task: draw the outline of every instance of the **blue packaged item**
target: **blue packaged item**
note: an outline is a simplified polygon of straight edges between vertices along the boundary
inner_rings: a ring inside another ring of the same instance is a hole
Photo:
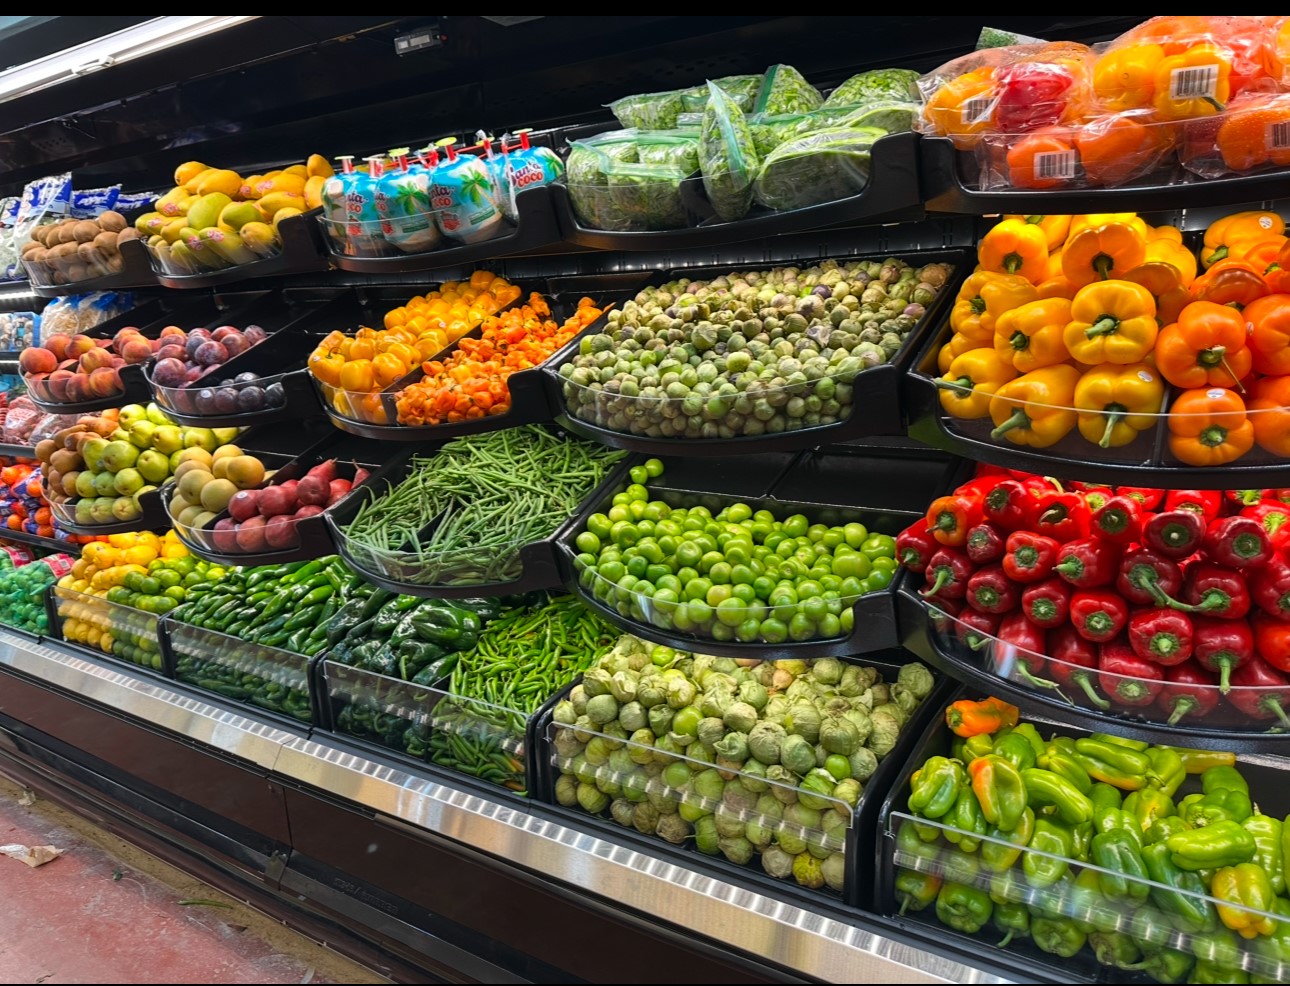
[[[439,142],[447,155],[431,173],[431,202],[440,231],[450,239],[467,244],[482,242],[499,235],[505,228],[501,202],[497,187],[486,164],[474,155],[456,153],[452,137]]]
[[[428,170],[418,162],[409,163],[410,148],[399,148],[389,151],[393,164],[377,181],[377,210],[383,220],[381,225],[386,241],[401,251],[407,253],[427,252],[439,246],[442,240],[431,211]]]

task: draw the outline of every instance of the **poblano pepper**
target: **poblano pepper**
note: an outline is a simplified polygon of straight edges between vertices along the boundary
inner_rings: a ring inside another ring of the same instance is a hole
[[[946,881],[941,888],[936,899],[936,915],[939,921],[953,929],[968,934],[974,934],[982,929],[991,918],[993,905],[988,894],[973,887]]]

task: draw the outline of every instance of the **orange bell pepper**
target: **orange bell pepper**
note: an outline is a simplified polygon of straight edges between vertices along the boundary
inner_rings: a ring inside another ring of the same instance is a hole
[[[1278,213],[1264,210],[1252,210],[1229,214],[1212,223],[1206,230],[1201,257],[1202,264],[1207,268],[1221,260],[1228,259],[1232,247],[1245,241],[1257,241],[1269,236],[1285,234],[1285,222]]]
[[[1085,214],[1072,216],[1067,240],[1068,244],[1081,232],[1087,229],[1100,227],[1112,223],[1120,223],[1129,225],[1140,233],[1144,242],[1154,238],[1151,227],[1140,217],[1135,213],[1106,213],[1104,214]]]
[[[1290,239],[1283,235],[1274,235],[1255,241],[1244,241],[1235,248],[1231,255],[1233,259],[1244,261],[1252,266],[1266,278],[1267,269],[1277,262],[1282,249]]]
[[[1093,76],[1094,94],[1100,104],[1110,111],[1119,112],[1150,107],[1154,101],[1156,72],[1166,53],[1159,44],[1141,43],[1111,49],[1098,58],[1094,65]]]
[[[1087,121],[1074,130],[1074,145],[1089,184],[1111,187],[1122,184],[1151,169],[1171,145],[1172,141],[1168,128],[1153,122],[1144,123],[1137,117],[1126,115],[1112,115]]]
[[[1196,466],[1222,465],[1238,459],[1253,447],[1254,431],[1243,400],[1235,391],[1214,387],[1182,391],[1175,399],[1168,412],[1169,448],[1174,457],[1186,464]]]
[[[1035,225],[1019,220],[1003,220],[990,229],[982,239],[978,247],[978,260],[984,270],[1021,276],[1032,284],[1036,284],[1045,279],[1047,256],[1047,239],[1043,231]]]
[[[1190,291],[1194,299],[1210,301],[1240,309],[1268,293],[1268,287],[1260,272],[1244,261],[1222,260],[1215,264],[1191,285]]]
[[[1182,277],[1177,267],[1170,263],[1158,262],[1146,262],[1125,273],[1123,279],[1146,287],[1156,301],[1156,323],[1162,327],[1176,321],[1183,308],[1192,301],[1191,295],[1182,284]]]
[[[1139,230],[1127,223],[1111,222],[1099,227],[1084,229],[1071,240],[1063,251],[1063,273],[1073,285],[1081,287],[1097,281],[1120,278],[1123,273],[1141,264],[1145,255],[1146,239]]]
[[[1269,294],[1255,300],[1245,307],[1242,314],[1248,329],[1248,343],[1253,359],[1253,369],[1260,374],[1279,376],[1290,374],[1290,293]]]
[[[1178,241],[1163,237],[1150,240],[1146,243],[1144,255],[1144,264],[1165,263],[1174,267],[1178,272],[1181,286],[1186,290],[1193,282],[1197,274],[1198,264],[1194,253]]]
[[[1233,308],[1207,301],[1195,301],[1183,308],[1178,321],[1161,329],[1155,347],[1156,366],[1167,381],[1179,388],[1238,387],[1251,369],[1252,355],[1247,345],[1245,318]]]
[[[1214,115],[1221,111],[1231,95],[1232,58],[1228,48],[1212,43],[1205,42],[1192,45],[1179,54],[1168,55],[1157,64],[1153,78],[1154,91],[1152,105],[1160,118],[1166,120],[1180,120]]]
[[[993,344],[995,352],[1019,373],[1026,373],[1039,368],[1067,361],[1071,357],[1063,341],[1064,330],[1071,317],[1071,301],[1060,297],[1033,301],[1003,313],[996,321]]]
[[[923,107],[923,118],[932,132],[950,137],[958,149],[971,149],[979,142],[981,134],[994,128],[996,92],[995,70],[993,66],[985,66],[945,82],[932,94]]]
[[[337,353],[323,352],[320,347],[309,358],[307,365],[310,372],[314,377],[323,383],[333,387],[339,386],[341,371],[345,365],[345,359]]]
[[[1243,97],[1241,103],[1230,108],[1217,132],[1215,143],[1226,167],[1231,171],[1242,172],[1266,166],[1285,167],[1290,164],[1290,103],[1282,94],[1260,94]]]
[[[1251,390],[1248,406],[1248,416],[1254,430],[1254,440],[1263,449],[1278,456],[1290,457],[1290,376],[1264,377],[1255,382]]]
[[[1065,185],[1077,177],[1079,160],[1072,138],[1072,131],[1067,127],[1049,126],[1017,138],[1010,139],[1006,154],[1008,180],[1011,187],[1026,189],[1050,189]]]
[[[1061,248],[1065,242],[1068,234],[1071,219],[1070,215],[1049,215],[1005,214],[1002,219],[1012,219],[1021,220],[1029,224],[1037,226],[1044,231],[1051,261],[1051,254]],[[1056,272],[1050,269],[1049,276],[1053,276]]]

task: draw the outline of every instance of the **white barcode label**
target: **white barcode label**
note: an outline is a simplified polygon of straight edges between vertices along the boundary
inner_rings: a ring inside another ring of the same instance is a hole
[[[994,106],[994,99],[989,96],[978,96],[966,100],[961,106],[962,123],[966,126],[971,126],[990,121]]]
[[[1215,97],[1219,73],[1218,64],[1210,64],[1172,70],[1170,80],[1170,99],[1175,100]]]
[[[1290,121],[1282,121],[1270,124],[1268,130],[1268,148],[1275,150],[1284,149],[1290,146]]]
[[[1076,169],[1076,155],[1074,149],[1065,151],[1036,153],[1034,157],[1034,176],[1039,179],[1065,180],[1074,178]]]

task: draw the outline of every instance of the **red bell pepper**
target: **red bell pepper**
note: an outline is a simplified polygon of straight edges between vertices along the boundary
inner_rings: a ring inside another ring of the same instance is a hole
[[[1253,603],[1263,612],[1279,620],[1290,621],[1290,565],[1279,552],[1264,566],[1251,575],[1248,582]]]
[[[1073,626],[1068,624],[1051,631],[1048,636],[1049,661],[1047,670],[1052,679],[1068,689],[1078,688],[1093,706],[1105,710],[1111,708],[1110,703],[1095,690],[1093,669],[1097,666],[1098,650],[1096,645],[1080,636]]]
[[[1019,586],[1007,578],[1001,565],[993,564],[975,571],[967,581],[966,602],[970,608],[979,612],[995,614],[1006,614],[1016,609],[1020,598]]]
[[[1226,620],[1197,616],[1193,620],[1193,652],[1198,663],[1205,668],[1218,673],[1220,677],[1220,692],[1226,694],[1231,686],[1231,674],[1251,659],[1254,653],[1254,638],[1249,624],[1244,620]]]
[[[1154,662],[1139,657],[1128,644],[1121,641],[1113,641],[1102,644],[1098,666],[1100,673],[1099,682],[1103,691],[1117,704],[1128,706],[1146,706],[1156,700],[1163,687],[1164,669]]]
[[[969,494],[952,494],[936,498],[930,505],[926,515],[927,530],[940,545],[959,547],[965,542],[968,530],[980,521],[982,514],[982,503],[979,497]]]
[[[1282,728],[1290,728],[1290,718],[1286,711],[1290,703],[1290,678],[1257,657],[1253,657],[1232,673],[1233,690],[1227,693],[1229,700],[1236,707],[1249,716],[1262,719],[1279,719]]]
[[[1150,512],[1156,510],[1164,500],[1165,490],[1120,486],[1116,488],[1116,495],[1127,496],[1139,501],[1144,512]]]
[[[969,608],[959,613],[957,620],[957,638],[973,651],[978,651],[989,645],[996,636],[1001,619],[1000,614],[985,613]]]
[[[1034,61],[1030,62],[1019,62],[996,69],[995,78],[999,86],[994,116],[1001,133],[1022,134],[1057,123],[1063,118],[1071,92],[1076,83],[1075,75],[1068,67],[1059,63]]]
[[[1054,576],[1040,582],[1029,585],[1021,595],[1021,610],[1033,624],[1044,629],[1050,629],[1066,623],[1069,613],[1069,607],[1072,589],[1063,581]]]
[[[1164,501],[1164,511],[1170,511],[1184,509],[1199,513],[1206,524],[1218,516],[1222,510],[1224,499],[1221,491],[1213,490],[1172,490],[1167,492]]]
[[[1201,562],[1190,566],[1187,570],[1182,596],[1187,611],[1227,620],[1240,619],[1249,613],[1251,599],[1245,580],[1240,572],[1214,564]]]
[[[1038,497],[1038,505],[1035,510],[1032,529],[1034,533],[1045,535],[1059,542],[1066,542],[1088,536],[1090,532],[1090,510],[1082,494],[1074,491],[1051,491]]]
[[[968,533],[964,546],[967,554],[974,563],[983,565],[998,561],[1003,556],[1005,548],[1005,536],[999,529],[989,522],[983,521],[972,528]]]
[[[977,475],[956,487],[953,493],[961,495],[971,496],[981,499],[991,490],[1001,482],[1008,478],[1006,474],[1000,473]]]
[[[1137,547],[1126,551],[1121,561],[1115,589],[1129,602],[1137,604],[1153,604],[1157,606],[1173,605],[1178,602],[1174,598],[1181,588],[1183,579],[1181,571],[1177,563],[1152,549],[1144,547]]]
[[[964,552],[948,547],[942,547],[929,559],[928,566],[924,573],[927,586],[920,594],[929,601],[940,600],[958,601],[963,599],[967,590],[967,583],[976,568]]]
[[[1266,498],[1270,491],[1261,489],[1244,489],[1242,490],[1228,490],[1223,492],[1224,502],[1237,511],[1241,508],[1258,503],[1262,499]]]
[[[1099,509],[1110,499],[1114,496],[1114,491],[1109,487],[1095,487],[1084,491],[1084,497],[1091,513]]]
[[[1007,531],[1020,530],[1029,528],[1037,501],[1029,486],[1022,481],[1014,479],[1006,479],[995,486],[983,499],[983,515],[985,519]]]
[[[1271,499],[1263,499],[1257,503],[1243,508],[1239,516],[1252,519],[1259,523],[1274,549],[1285,549],[1290,546],[1290,506],[1281,500]]]
[[[898,534],[896,540],[896,558],[902,566],[914,572],[924,572],[931,557],[939,549],[939,544],[927,531],[926,520],[919,519]]]
[[[944,635],[949,633],[959,617],[963,608],[961,602],[939,598],[932,598],[927,600],[928,604],[928,616],[934,630],[938,633]]]
[[[1249,621],[1254,635],[1254,650],[1257,655],[1281,671],[1290,671],[1290,623],[1272,617],[1260,611],[1256,611]]]
[[[1047,689],[1058,689],[1057,683],[1039,676],[1045,668],[1046,635],[1045,631],[1031,623],[1019,609],[1001,620],[997,634],[998,640],[994,654],[994,670],[1003,677],[1012,678],[1013,674],[1032,686]]]
[[[1052,571],[1076,588],[1094,588],[1111,584],[1118,574],[1120,562],[1119,546],[1096,537],[1064,543],[1059,550],[1057,563]]]
[[[1260,521],[1247,516],[1231,516],[1211,521],[1202,540],[1202,547],[1210,561],[1233,568],[1256,568],[1265,564],[1272,556],[1272,544]]]
[[[1130,616],[1128,627],[1128,638],[1133,651],[1140,657],[1166,666],[1179,664],[1188,660],[1192,652],[1193,632],[1191,620],[1186,614],[1166,607],[1138,609]]]
[[[1198,513],[1187,510],[1174,510],[1151,515],[1144,520],[1141,544],[1154,549],[1169,558],[1182,559],[1194,553],[1200,548],[1205,531],[1205,523]]]
[[[1160,694],[1157,703],[1158,707],[1169,715],[1168,724],[1172,726],[1188,716],[1205,717],[1219,704],[1218,677],[1192,661],[1165,668],[1165,685]]]
[[[1076,591],[1070,600],[1070,616],[1072,624],[1081,636],[1097,644],[1113,640],[1126,626],[1128,619],[1128,609],[1123,599],[1114,592],[1100,589]]]
[[[1060,545],[1054,538],[1026,531],[1012,531],[1005,543],[1005,553],[1002,563],[1004,572],[1014,581],[1028,583],[1040,581],[1048,577],[1055,565]]]
[[[1137,500],[1126,496],[1112,496],[1091,517],[1090,532],[1095,536],[1116,544],[1123,545],[1140,540],[1142,527],[1142,509]]]

